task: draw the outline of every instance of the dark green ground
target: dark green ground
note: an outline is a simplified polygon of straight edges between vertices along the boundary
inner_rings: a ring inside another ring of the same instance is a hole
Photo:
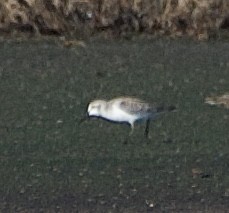
[[[204,97],[214,94],[221,94],[229,90],[229,43],[223,41],[200,43],[187,40],[154,40],[141,39],[132,41],[110,41],[98,40],[87,42],[85,47],[64,48],[53,41],[1,41],[0,46],[0,172],[0,212],[35,212],[39,211],[72,212],[146,212],[225,212],[229,209],[229,111],[223,108],[212,107],[204,104]],[[78,122],[85,112],[88,101],[97,98],[112,98],[121,95],[127,95],[140,97],[148,101],[176,105],[179,110],[175,113],[165,114],[150,126],[150,138],[147,142],[143,136],[144,126],[138,125],[129,143],[123,144],[129,130],[128,125],[117,125],[101,120],[86,121],[79,126]]]

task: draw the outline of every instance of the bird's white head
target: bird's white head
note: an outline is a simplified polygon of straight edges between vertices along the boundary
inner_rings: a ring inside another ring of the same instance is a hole
[[[90,116],[98,116],[98,118],[101,114],[101,108],[104,106],[105,102],[105,101],[100,100],[97,100],[93,101],[89,103],[87,111],[89,117]]]

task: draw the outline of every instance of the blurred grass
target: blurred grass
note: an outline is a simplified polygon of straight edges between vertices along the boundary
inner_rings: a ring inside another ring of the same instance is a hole
[[[0,127],[0,171],[1,175],[0,188],[0,210],[5,211],[82,211],[105,212],[109,210],[115,212],[143,212],[151,209],[148,204],[154,203],[154,212],[169,211],[194,211],[199,210],[210,212],[216,210],[223,211],[229,208],[228,203],[229,184],[228,171],[229,154],[228,141],[228,110],[204,105],[204,98],[212,94],[220,94],[229,90],[228,42],[214,42],[202,43],[186,40],[171,40],[161,39],[157,40],[137,39],[133,41],[104,41],[99,39],[87,42],[86,47],[63,48],[52,41],[34,41],[24,42],[8,41],[0,43],[0,93],[1,101],[0,110],[1,114]],[[121,95],[127,95],[140,97],[148,101],[176,105],[179,110],[175,113],[166,114],[151,124],[149,142],[145,141],[143,134],[144,127],[139,125],[127,145],[123,144],[129,130],[128,125],[117,125],[100,120],[91,120],[79,125],[78,121],[84,115],[88,101],[97,98],[112,98]],[[195,175],[192,171],[197,168],[200,172]]]

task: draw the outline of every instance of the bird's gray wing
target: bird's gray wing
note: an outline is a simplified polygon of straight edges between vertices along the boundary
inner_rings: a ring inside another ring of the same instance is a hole
[[[127,100],[122,100],[120,103],[120,108],[124,111],[130,114],[143,114],[147,113],[147,114],[152,112],[152,106],[150,104],[137,99],[125,99]]]

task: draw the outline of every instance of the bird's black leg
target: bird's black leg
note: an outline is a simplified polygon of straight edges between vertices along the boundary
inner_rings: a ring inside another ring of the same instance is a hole
[[[133,134],[134,130],[134,123],[133,123],[131,124],[130,125],[131,129],[129,133],[127,138],[124,140],[123,144],[127,144],[130,139],[130,138]]]
[[[146,122],[146,126],[144,134],[146,138],[148,138],[149,128],[150,123],[150,119],[149,118]]]
[[[133,135],[134,129],[134,124],[131,124],[131,129],[129,133],[129,136]]]

